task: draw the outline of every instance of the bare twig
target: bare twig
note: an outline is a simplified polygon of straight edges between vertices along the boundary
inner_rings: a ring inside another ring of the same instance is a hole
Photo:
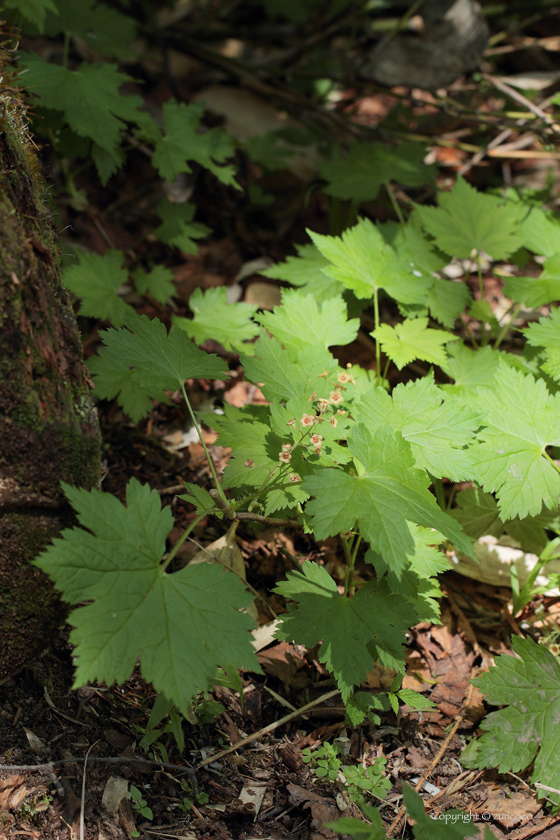
[[[499,79],[488,74],[482,76],[493,85],[497,89],[517,102],[539,117],[557,133],[560,133],[560,126],[540,107],[532,102],[516,90]]]
[[[77,724],[81,726],[90,726],[90,724],[85,723],[62,712],[55,706],[49,694],[46,685],[44,688],[44,693],[45,699],[50,708],[59,716],[69,721]]]
[[[340,693],[338,689],[324,694],[297,710],[283,717],[253,734],[239,741],[227,749],[213,755],[205,759],[201,762],[197,764],[197,770],[206,765],[210,764],[231,753],[243,746],[269,733],[313,708],[334,697]]]
[[[90,763],[94,762],[112,764],[118,764],[137,763],[186,773],[195,779],[196,771],[194,768],[141,758],[131,757],[105,757],[91,756],[87,759]],[[54,768],[69,763],[80,762],[82,759],[75,757],[63,759],[55,760],[41,764],[23,765],[0,765],[0,770],[6,770],[38,772],[51,772]]]
[[[80,840],[84,840],[85,832],[85,822],[84,818],[85,810],[85,801],[86,779],[87,762],[92,748],[97,743],[97,741],[89,747],[84,760],[84,765],[82,783],[81,803],[80,812]]]
[[[295,520],[286,520],[263,516],[252,512],[236,512],[234,516],[234,520],[247,521],[255,521],[267,525],[290,526],[299,526],[299,523]]]

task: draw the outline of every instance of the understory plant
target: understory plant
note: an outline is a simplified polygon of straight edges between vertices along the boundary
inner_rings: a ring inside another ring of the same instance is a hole
[[[275,587],[288,603],[275,637],[319,649],[318,656],[339,687],[351,724],[357,725],[388,707],[427,707],[421,696],[401,687],[408,629],[420,620],[438,621],[439,576],[458,554],[473,556],[475,539],[506,534],[525,550],[546,557],[548,543],[559,535],[560,356],[560,282],[560,226],[537,197],[513,190],[482,194],[459,176],[451,191],[433,191],[434,203],[399,206],[392,186],[433,185],[435,169],[424,162],[426,148],[420,143],[329,142],[310,133],[297,143],[312,145],[319,156],[316,183],[334,212],[350,201],[349,223],[339,236],[312,231],[296,255],[262,272],[284,284],[281,305],[266,313],[247,303],[229,303],[226,289],[197,290],[188,301],[193,317],[173,316],[170,330],[162,320],[138,314],[120,292],[132,281],[136,293],[162,307],[174,294],[173,272],[147,252],[142,259],[111,248],[101,255],[80,251],[64,275],[64,284],[79,300],[79,315],[110,322],[89,365],[98,398],[115,400],[135,423],[175,393],[181,394],[207,457],[212,486],[187,484],[180,500],[195,507],[195,517],[171,550],[167,542],[175,518],[156,490],[130,479],[124,504],[110,493],[64,485],[80,526],[66,529],[36,561],[71,606],[77,685],[96,680],[123,683],[140,659],[142,674],[163,696],[158,711],[180,744],[180,716],[193,716],[193,698],[216,684],[216,668],[261,672],[251,640],[250,596],[243,581],[214,562],[175,567],[177,552],[199,522],[212,515],[225,525],[240,522],[300,529],[320,540],[337,537],[346,572],[342,587],[319,562],[305,561]],[[33,97],[36,130],[58,160],[69,202],[76,213],[90,209],[88,193],[77,186],[81,173],[91,168],[104,185],[140,148],[159,180],[175,187],[184,176],[201,172],[236,194],[242,189],[234,161],[238,153],[269,171],[283,168],[295,149],[280,132],[240,145],[222,127],[205,129],[203,104],[168,99],[155,120],[133,79],[116,61],[133,61],[137,24],[126,1],[117,10],[91,0],[10,0],[5,3],[29,35],[46,35],[59,47],[52,62],[31,51],[19,52],[20,81]],[[516,644],[517,657],[503,657],[479,683],[490,701],[504,707],[484,721],[487,732],[465,758],[474,766],[495,765],[515,773],[533,763],[533,780],[560,789],[560,759],[551,747],[558,716],[559,664],[552,651],[528,639]],[[247,381],[261,388],[265,403],[196,414],[189,399],[187,380],[226,381],[230,354],[237,353]],[[174,253],[193,253],[210,229],[196,220],[196,205],[160,195],[153,208],[152,238]],[[375,661],[397,673],[385,705],[357,690]],[[215,430],[233,455],[219,476],[202,437],[201,423]],[[399,221],[378,223],[358,212],[361,203],[375,199],[384,189]],[[510,308],[496,315],[484,295],[484,275],[491,270],[502,279]],[[371,357],[364,366],[339,364],[340,348],[352,344],[360,331]],[[225,348],[220,357],[201,348],[208,338]],[[367,573],[357,574],[357,559],[365,561]],[[541,315],[525,327],[528,311]],[[517,607],[528,595],[517,588]]]
[[[331,291],[321,302],[304,288],[283,291],[282,306],[261,314],[239,304],[229,305],[239,322],[229,336],[239,353],[246,379],[260,386],[267,403],[201,415],[233,452],[221,478],[208,456],[214,489],[187,484],[181,499],[196,507],[196,516],[170,552],[165,545],[174,519],[155,491],[130,480],[125,505],[108,493],[64,487],[82,527],[67,530],[38,560],[69,603],[80,604],[71,615],[77,665],[76,682],[126,680],[140,656],[143,675],[185,714],[193,695],[208,688],[217,665],[260,671],[249,636],[253,624],[245,609],[251,599],[242,581],[213,562],[171,571],[177,551],[199,521],[212,514],[225,522],[241,521],[302,528],[319,540],[338,535],[347,570],[342,593],[324,566],[307,560],[275,588],[289,602],[276,637],[319,649],[319,659],[333,676],[350,713],[367,715],[353,694],[373,662],[403,673],[407,629],[421,619],[437,620],[438,574],[448,568],[453,553],[473,554],[473,537],[506,531],[527,548],[544,548],[559,526],[557,512],[560,478],[554,447],[560,445],[560,408],[555,343],[560,347],[560,323],[556,309],[523,331],[528,340],[521,354],[501,348],[511,322],[493,324],[480,299],[463,333],[448,331],[471,297],[467,285],[447,279],[440,269],[454,257],[480,264],[482,259],[504,260],[522,245],[535,251],[535,225],[540,232],[539,251],[547,258],[540,277],[513,277],[505,286],[519,309],[525,300],[539,306],[560,296],[560,279],[551,276],[560,229],[538,206],[478,193],[461,179],[449,193],[439,194],[439,207],[418,207],[403,225],[375,225],[365,217],[339,237],[310,233],[315,250],[291,261],[300,276],[306,268],[315,284],[323,275]],[[201,430],[184,385],[187,379],[226,379],[226,363],[190,340],[198,321],[170,326],[127,309],[123,326],[102,332],[103,347],[91,365],[97,387],[134,391],[148,401],[167,391],[181,391],[195,428]],[[376,367],[341,367],[329,348],[352,343],[358,331],[359,319],[349,317],[341,289],[373,304],[372,350]],[[524,649],[528,680],[557,665],[552,653],[528,640]],[[432,365],[425,374],[390,388],[387,373],[419,361]],[[394,299],[402,318],[381,323],[380,298]],[[355,565],[361,546],[374,573],[368,581],[356,578]],[[516,716],[516,726],[537,726],[532,706]],[[542,766],[538,779],[557,777],[557,761]],[[254,344],[243,341],[249,321],[260,332]],[[472,487],[454,496],[454,483],[471,481]],[[400,698],[414,705],[413,691]],[[541,741],[535,736],[533,758]]]

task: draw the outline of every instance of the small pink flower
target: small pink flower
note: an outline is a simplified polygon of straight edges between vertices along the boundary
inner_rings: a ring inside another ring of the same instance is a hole
[[[315,448],[315,454],[320,456],[322,453],[321,447],[319,446]]]
[[[252,459],[247,459],[245,462],[245,467],[250,468],[252,468],[254,465],[254,460]]]
[[[318,402],[318,409],[320,413],[323,413],[328,408],[330,404],[329,400],[323,399],[319,399]]]
[[[310,397],[309,396],[308,402],[313,402],[316,398],[316,391],[314,391]]]
[[[344,416],[348,413],[345,411],[341,410],[337,410],[337,415],[340,416]]]
[[[282,451],[284,452],[280,452],[279,457],[280,462],[288,464],[291,460],[292,455],[288,452]]]
[[[321,446],[321,443],[324,437],[318,434],[314,434],[310,436],[310,441],[313,446]]]
[[[337,418],[333,416],[334,417],[331,417],[330,423],[333,428],[337,428],[338,424],[338,422]]]
[[[300,420],[301,425],[305,427],[313,426],[315,423],[317,418],[315,416],[307,414],[304,413],[301,419]]]
[[[329,396],[330,398],[330,403],[333,405],[339,405],[343,402],[343,398],[342,394],[338,391],[332,391]]]
[[[301,477],[297,474],[293,473],[295,474],[291,474],[289,477],[290,482],[295,483],[301,481]]]
[[[292,448],[293,448],[291,444],[287,443],[284,443],[281,448],[283,453],[290,452],[291,452]]]
[[[337,379],[338,383],[343,384],[344,384],[348,383],[350,379],[350,375],[348,373],[344,372],[340,372],[338,375]]]
[[[297,426],[296,425],[296,419],[294,418],[286,423],[286,425],[293,427]]]

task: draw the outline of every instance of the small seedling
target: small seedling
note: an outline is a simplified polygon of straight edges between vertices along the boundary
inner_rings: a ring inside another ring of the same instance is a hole
[[[141,791],[132,784],[130,787],[130,794],[132,801],[132,807],[134,811],[150,821],[153,820],[153,813],[152,808],[148,807],[147,802],[143,797]]]

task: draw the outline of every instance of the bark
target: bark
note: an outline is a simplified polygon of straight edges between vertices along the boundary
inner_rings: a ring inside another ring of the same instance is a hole
[[[16,671],[45,647],[67,613],[46,576],[30,563],[63,527],[71,522],[71,513],[61,488],[61,481],[88,488],[98,485],[101,471],[101,438],[75,317],[66,292],[60,284],[60,252],[46,200],[46,189],[32,142],[27,133],[25,105],[17,93],[10,89],[10,70],[0,66],[3,77],[0,107],[0,681]]]

